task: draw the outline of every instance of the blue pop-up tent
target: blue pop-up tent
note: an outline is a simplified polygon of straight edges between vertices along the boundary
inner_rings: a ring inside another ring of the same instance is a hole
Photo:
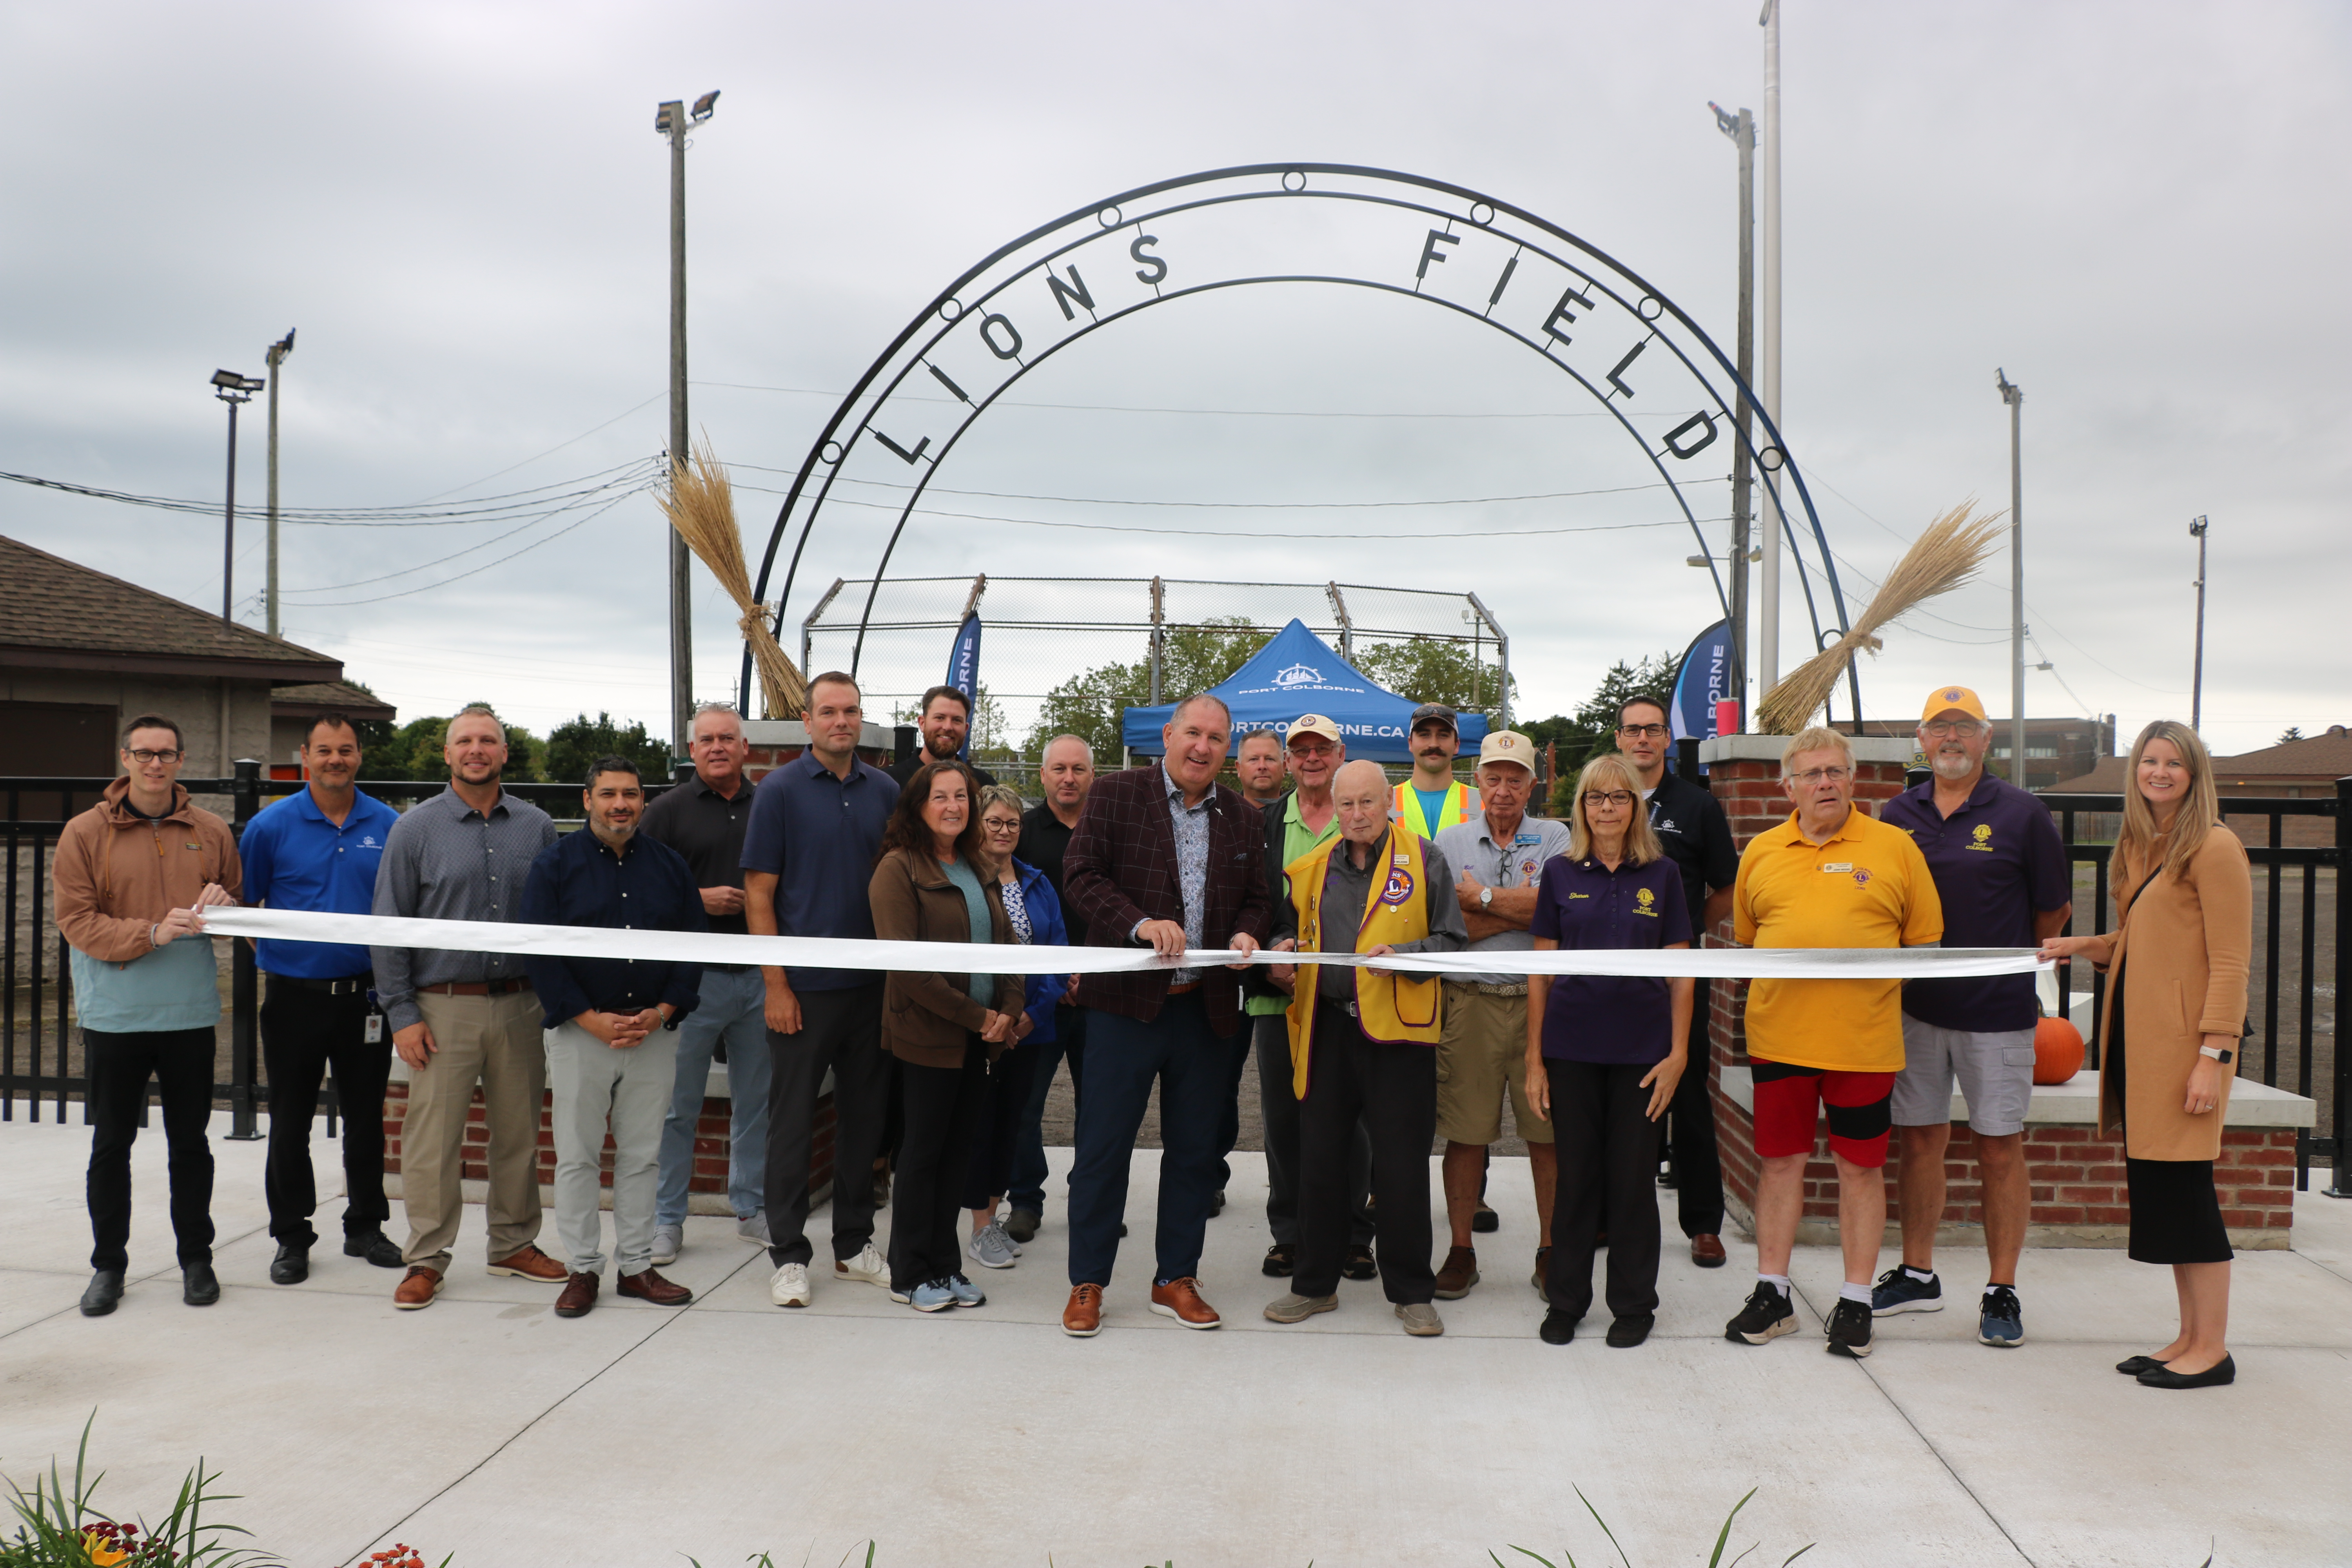
[[[1294,618],[1241,668],[1212,690],[1233,710],[1234,742],[1252,731],[1269,730],[1286,737],[1291,722],[1305,713],[1318,713],[1332,720],[1345,736],[1349,758],[1410,763],[1409,720],[1416,700],[1388,691],[1349,665],[1335,650]],[[1157,755],[1163,751],[1161,730],[1173,714],[1174,703],[1129,708],[1122,714],[1122,742],[1130,752]],[[1458,717],[1464,751],[1472,752],[1489,729],[1484,715],[1465,712]]]

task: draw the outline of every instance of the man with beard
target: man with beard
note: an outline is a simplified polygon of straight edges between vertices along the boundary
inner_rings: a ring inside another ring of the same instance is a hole
[[[1902,1008],[1906,1064],[1894,1087],[1891,1119],[1901,1132],[1900,1215],[1904,1263],[1881,1276],[1872,1294],[1874,1315],[1941,1310],[1943,1294],[1933,1267],[1933,1247],[1943,1208],[1954,1079],[1965,1098],[1980,1177],[1990,1278],[1980,1303],[1979,1339],[1987,1345],[2011,1348],[2022,1341],[2021,1310],[2014,1288],[2030,1201],[2021,1133],[2032,1093],[2037,1007],[2033,975],[2020,975],[1913,981],[1904,986]],[[1991,729],[1975,692],[1954,685],[1929,694],[1916,734],[1935,775],[1885,805],[1881,820],[1909,832],[1927,862],[1943,906],[1946,946],[2033,946],[2063,931],[2071,915],[2071,866],[2050,811],[2029,793],[1985,772]]]
[[[896,760],[887,773],[901,787],[928,762],[956,760],[966,744],[970,731],[971,704],[970,697],[955,686],[935,686],[924,693],[917,721],[922,742],[912,755]],[[996,784],[994,776],[966,759],[964,764],[982,786]]]

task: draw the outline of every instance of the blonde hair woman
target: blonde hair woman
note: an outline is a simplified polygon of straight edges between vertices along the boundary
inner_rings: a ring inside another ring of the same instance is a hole
[[[2101,1127],[2119,1126],[2126,1137],[2132,1258],[2173,1267],[2179,1305],[2180,1329],[2169,1346],[2117,1364],[2145,1385],[2168,1388],[2211,1386],[2234,1381],[2234,1363],[2226,1347],[2231,1248],[2212,1180],[2244,1018],[2251,937],[2251,873],[2242,843],[2221,822],[2211,761],[2195,731],[2173,721],[2157,721],[2139,732],[2127,763],[2124,825],[2113,858],[2116,928],[2105,935],[2051,938],[2040,950],[2047,960],[2085,956],[2108,975],[2102,1044]]]
[[[1526,1092],[1537,1113],[1554,1122],[1558,1175],[1545,1293],[1549,1309],[1538,1333],[1547,1344],[1566,1344],[1592,1301],[1594,1256],[1601,1231],[1610,1237],[1606,1300],[1612,1318],[1606,1342],[1621,1349],[1641,1344],[1654,1323],[1662,1234],[1653,1188],[1658,1149],[1657,1120],[1669,1105],[1685,1067],[1694,985],[1689,978],[1529,976]],[[1570,850],[1545,862],[1529,930],[1537,951],[1687,948],[1693,939],[1679,871],[1651,830],[1637,773],[1626,759],[1612,752],[1587,763],[1574,787]]]

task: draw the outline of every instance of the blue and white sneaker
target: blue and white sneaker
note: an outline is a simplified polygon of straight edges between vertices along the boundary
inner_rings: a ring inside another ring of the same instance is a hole
[[[2023,1342],[2021,1303],[2013,1289],[2006,1285],[1988,1285],[1981,1300],[1979,1339],[1981,1343],[1998,1348],[2013,1348]]]
[[[1913,1276],[1906,1267],[1899,1265],[1883,1273],[1874,1284],[1872,1294],[1872,1311],[1874,1316],[1885,1316],[1906,1312],[1942,1310],[1940,1278],[1932,1274],[1924,1283]]]
[[[934,1312],[953,1308],[958,1304],[957,1298],[945,1280],[933,1280],[916,1285],[908,1294],[908,1303],[919,1312]]]
[[[954,1305],[962,1308],[975,1308],[985,1304],[986,1295],[962,1273],[957,1272],[940,1282],[950,1292]]]

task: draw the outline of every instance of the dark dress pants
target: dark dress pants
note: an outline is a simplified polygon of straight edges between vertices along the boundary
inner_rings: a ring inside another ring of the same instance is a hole
[[[1155,1283],[1196,1275],[1215,1183],[1221,1105],[1230,1081],[1230,1040],[1213,1033],[1199,991],[1168,997],[1157,1018],[1148,1022],[1091,1008],[1087,1026],[1087,1109],[1077,1125],[1075,1160],[1069,1184],[1069,1282],[1108,1286],[1118,1253],[1135,1140],[1157,1084],[1162,1147],[1157,1209]]]
[[[1286,1016],[1278,1015],[1253,1019],[1259,1073],[1261,1110],[1268,1186],[1266,1211],[1269,1231],[1275,1242],[1295,1247],[1298,1241],[1299,1105],[1294,1094]],[[1347,1180],[1351,1246],[1370,1246],[1375,1237],[1373,1215],[1368,1203],[1371,1167],[1370,1138],[1360,1122],[1350,1142]]]
[[[1037,1060],[1044,1045],[1015,1044],[1002,1054],[987,1074],[982,1121],[960,1190],[964,1208],[978,1210],[1008,1194],[1017,1147],[1021,1118],[1027,1103]]]
[[[389,1031],[373,1046],[364,1041],[368,1005],[364,989],[338,995],[300,988],[273,976],[258,1013],[269,1112],[265,1187],[273,1239],[307,1249],[318,1240],[311,1218],[318,1204],[310,1148],[311,1125],[323,1078],[331,1067],[340,1113],[346,1194],[342,1227],[346,1237],[379,1234],[391,1216],[383,1188],[383,1104],[392,1053]]]
[[[1293,1288],[1299,1296],[1320,1297],[1336,1293],[1349,1235],[1351,1150],[1360,1127],[1370,1139],[1375,1197],[1376,1256],[1385,1295],[1394,1304],[1429,1303],[1433,1298],[1430,1152],[1436,1130],[1434,1046],[1368,1040],[1352,1016],[1327,1001],[1318,1005],[1309,1091],[1300,1106],[1299,1237]]]
[[[209,1214],[215,1168],[206,1133],[213,1093],[215,1030],[204,1028],[168,1031],[104,1032],[84,1028],[87,1080],[86,1114],[94,1130],[86,1187],[94,1238],[91,1264],[94,1270],[127,1270],[127,1244],[131,1215],[131,1152],[144,1115],[149,1079],[157,1081],[168,1152],[170,1208],[180,1266],[210,1261],[215,1231]]]
[[[1043,1216],[1045,1203],[1045,1185],[1049,1173],[1042,1136],[1042,1118],[1057,1063],[1066,1063],[1072,1086],[1074,1110],[1082,1103],[1087,1011],[1064,1003],[1055,1008],[1055,1038],[1037,1045],[1028,1094],[1019,1122],[1015,1158],[1006,1195],[1009,1206]]]
[[[873,1237],[874,1205],[871,1167],[882,1143],[891,1060],[878,1043],[884,984],[879,981],[839,990],[799,992],[803,1027],[794,1036],[766,1031],[772,1067],[765,1196],[772,1264],[810,1263],[814,1250],[804,1233],[811,1206],[810,1175],[814,1116],[826,1070],[834,1073],[835,1155],[832,1192],[832,1240],[835,1259],[854,1258]]]
[[[931,1067],[899,1061],[902,1142],[893,1181],[889,1262],[893,1291],[903,1295],[920,1284],[940,1280],[961,1270],[961,1254],[957,1221],[963,1184],[986,1118],[991,1089],[987,1045],[970,1034],[961,1067]]]
[[[1674,1164],[1679,1225],[1685,1236],[1720,1235],[1726,1212],[1714,1107],[1709,1089],[1708,981],[1696,981],[1686,1067],[1664,1118],[1666,1144]]]
[[[1605,1227],[1608,1237],[1606,1305],[1615,1318],[1654,1312],[1659,1302],[1656,1285],[1661,1252],[1661,1230],[1653,1190],[1657,1131],[1645,1114],[1650,1093],[1640,1082],[1655,1064],[1599,1064],[1546,1058],[1558,1169],[1546,1297],[1553,1309],[1580,1319],[1590,1309],[1593,1295],[1592,1270],[1599,1235]]]

